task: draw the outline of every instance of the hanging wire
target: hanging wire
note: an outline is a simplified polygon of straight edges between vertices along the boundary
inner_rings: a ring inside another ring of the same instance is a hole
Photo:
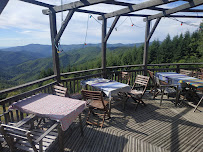
[[[61,27],[63,23],[63,11],[61,11]],[[63,0],[61,0],[61,10],[63,10]]]
[[[198,27],[200,26],[198,25],[192,24],[182,21],[179,20],[175,18],[168,18],[174,20],[181,23],[181,25],[185,24],[189,26]]]
[[[129,17],[132,25],[130,26],[134,26],[140,28],[144,28],[139,26],[138,26],[134,24],[130,16]]]
[[[122,21],[121,24],[120,24],[115,28],[118,29],[118,27],[119,27],[126,21],[128,17],[126,17],[124,21],[123,19],[123,23]]]
[[[93,17],[91,16],[93,15],[88,14],[87,24],[86,27],[86,31],[85,38],[84,45],[88,45],[86,43],[87,38],[88,26],[89,22],[89,18]]]
[[[90,15],[90,19],[92,17],[95,21],[102,25],[102,23],[101,23],[92,15]]]

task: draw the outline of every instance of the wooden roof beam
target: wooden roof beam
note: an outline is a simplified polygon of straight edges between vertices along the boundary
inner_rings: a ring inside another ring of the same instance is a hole
[[[45,3],[33,0],[19,0],[21,1],[33,4],[38,5],[44,7],[51,8],[55,6],[53,5],[52,5]]]
[[[157,15],[152,15],[147,18],[144,19],[145,23],[147,20],[151,20],[162,17],[167,16],[171,14],[176,13],[182,10],[189,9],[187,8],[192,8],[203,4],[203,0],[192,0],[187,3],[177,7],[164,11],[161,13],[155,14]]]
[[[104,16],[99,16],[98,19],[101,20],[104,18],[109,18],[122,15],[123,14],[125,14],[141,10],[150,8],[151,7],[160,5],[165,4],[172,2],[179,1],[177,0],[152,0],[154,1],[150,0],[142,3],[140,3],[136,5],[132,5],[126,8],[120,10],[105,14]]]
[[[59,44],[58,43],[58,42],[62,35],[69,22],[72,17],[74,13],[74,10],[70,10],[65,19],[59,31],[55,37],[55,43]]]
[[[55,14],[56,13],[69,10],[74,9],[80,8],[83,7],[92,5],[102,3],[107,1],[111,1],[109,0],[83,0],[74,2],[71,3],[58,6],[54,6],[53,9],[54,12],[55,10]],[[47,15],[51,12],[50,11],[49,9],[44,9],[46,10],[42,10],[43,14]]]
[[[6,6],[9,0],[1,0],[0,9],[0,14],[1,14],[3,10]]]
[[[131,7],[133,4],[134,6],[134,4],[126,2],[111,1],[108,1],[103,3],[108,4],[123,6],[126,6]],[[203,10],[201,9],[189,9],[180,11],[181,12],[203,12]],[[159,7],[154,6],[149,8],[151,10],[160,11],[164,11],[169,9],[164,8],[161,8]]]

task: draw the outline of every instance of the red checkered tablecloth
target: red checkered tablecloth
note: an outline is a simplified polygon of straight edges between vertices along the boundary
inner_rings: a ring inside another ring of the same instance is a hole
[[[86,102],[81,100],[72,99],[67,97],[62,97],[54,95],[46,94],[38,94],[36,95],[35,95],[15,103],[11,105],[12,110],[13,109],[17,109],[23,112],[27,113],[31,113],[41,117],[46,117],[60,122],[63,131],[67,130],[68,128],[71,124],[76,118],[84,109],[86,105]]]

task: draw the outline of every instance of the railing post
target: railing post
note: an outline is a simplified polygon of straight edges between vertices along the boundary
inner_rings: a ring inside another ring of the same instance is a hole
[[[103,77],[106,78],[107,78],[106,67],[106,43],[105,39],[106,35],[107,19],[105,18],[103,18],[102,23],[102,47],[101,45],[102,51],[102,63]]]
[[[180,73],[180,65],[178,65],[180,64],[176,65],[176,72],[179,73]]]
[[[52,49],[53,65],[53,69],[54,73],[56,76],[56,81],[59,82],[61,81],[60,76],[60,72],[59,57],[57,50],[58,46],[58,42],[55,41],[56,36],[57,34],[56,19],[56,13],[52,10],[50,10],[49,18],[50,20],[50,29],[51,35]]]
[[[150,30],[150,20],[147,20],[146,22],[145,37],[144,49],[143,58],[144,71],[144,75],[147,75],[147,65],[148,59],[147,61],[148,55],[149,42],[148,38]]]

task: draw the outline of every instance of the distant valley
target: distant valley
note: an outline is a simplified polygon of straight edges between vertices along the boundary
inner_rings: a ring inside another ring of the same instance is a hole
[[[45,70],[53,66],[51,45],[30,44],[25,46],[20,46],[0,49],[0,72],[1,70],[0,77],[0,84],[7,81],[11,84],[22,83],[34,80],[38,78],[40,71]],[[74,45],[63,45],[59,48],[64,50],[59,54],[60,60],[60,67],[65,68],[69,65],[76,65],[81,64],[94,59],[101,56],[101,44],[89,44],[86,46],[82,44]],[[139,46],[143,43],[133,44],[122,44],[108,44],[109,51],[124,47],[130,47]]]

